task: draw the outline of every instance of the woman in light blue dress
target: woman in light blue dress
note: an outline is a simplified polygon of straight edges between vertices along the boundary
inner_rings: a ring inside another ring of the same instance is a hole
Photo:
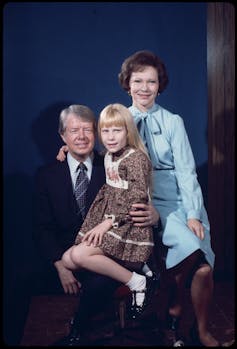
[[[162,242],[168,249],[166,260],[166,267],[169,273],[174,276],[176,287],[175,295],[169,307],[169,318],[173,324],[177,324],[182,312],[182,298],[187,281],[191,279],[191,295],[196,321],[196,337],[203,346],[218,346],[218,341],[208,332],[208,313],[213,290],[213,270],[215,257],[211,247],[209,222],[203,202],[203,197],[197,177],[193,155],[183,121],[181,117],[167,110],[156,103],[156,98],[167,87],[168,79],[165,66],[157,56],[148,51],[138,51],[123,62],[119,76],[119,82],[132,98],[132,105],[129,109],[133,115],[141,136],[148,150],[153,166],[153,204],[159,212],[162,226]]]

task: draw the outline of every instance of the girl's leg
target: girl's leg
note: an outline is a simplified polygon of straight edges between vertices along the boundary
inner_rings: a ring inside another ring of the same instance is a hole
[[[81,244],[73,246],[70,252],[71,262],[78,267],[87,269],[96,273],[108,276],[112,278],[125,284],[129,281],[132,276],[132,272],[126,269],[120,265],[110,258],[104,255],[102,250],[98,247],[95,247],[91,245],[86,245],[86,243],[81,243]]]
[[[125,268],[110,258],[104,255],[101,249],[98,247],[89,246],[85,243],[83,243],[74,246],[65,253],[62,258],[64,265],[68,268],[72,267],[74,269],[84,268],[99,274],[108,276],[127,285],[131,291],[140,291],[146,289],[146,277],[131,271]],[[143,304],[145,297],[145,293],[136,293],[136,301],[137,305]]]
[[[62,261],[65,268],[72,270],[78,270],[78,266],[72,261],[71,254],[72,250],[74,247],[73,245],[72,247],[65,251],[62,257]]]
[[[213,275],[211,267],[207,264],[203,264],[196,271],[193,277],[191,285],[191,296],[195,314],[197,323],[197,328],[199,339],[202,344],[207,347],[215,347],[219,346],[218,341],[209,333],[208,328],[208,317],[210,304],[212,299],[213,287]]]

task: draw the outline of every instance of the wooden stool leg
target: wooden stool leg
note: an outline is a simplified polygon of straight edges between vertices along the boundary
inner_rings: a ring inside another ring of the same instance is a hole
[[[125,300],[120,300],[119,303],[119,318],[120,328],[123,329],[124,329],[125,325],[126,309],[126,304]]]

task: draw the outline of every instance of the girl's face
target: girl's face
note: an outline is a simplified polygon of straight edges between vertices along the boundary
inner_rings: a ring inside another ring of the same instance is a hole
[[[125,127],[126,126],[113,126],[109,127],[102,127],[101,130],[101,139],[103,144],[108,151],[112,153],[116,153],[127,145],[127,131]]]
[[[130,93],[132,98],[133,104],[136,107],[141,111],[146,111],[154,105],[158,92],[159,86],[158,75],[157,71],[153,66],[146,66],[143,71],[132,72],[129,83],[130,89]]]

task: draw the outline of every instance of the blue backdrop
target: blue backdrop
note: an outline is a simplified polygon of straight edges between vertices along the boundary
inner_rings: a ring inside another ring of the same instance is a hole
[[[154,51],[165,63],[168,71],[170,82],[167,89],[158,99],[159,104],[183,117],[190,140],[198,169],[199,178],[206,200],[207,172],[207,85],[206,62],[206,3],[158,2],[117,3],[89,2],[39,2],[13,3],[5,4],[3,15],[3,121],[4,155],[4,261],[8,272],[10,265],[15,270],[32,267],[37,259],[31,236],[32,230],[32,186],[34,174],[38,166],[55,158],[62,141],[57,133],[59,111],[69,104],[87,104],[97,113],[107,104],[117,102],[130,106],[130,99],[118,84],[118,75],[123,59],[138,50],[146,49]]]

